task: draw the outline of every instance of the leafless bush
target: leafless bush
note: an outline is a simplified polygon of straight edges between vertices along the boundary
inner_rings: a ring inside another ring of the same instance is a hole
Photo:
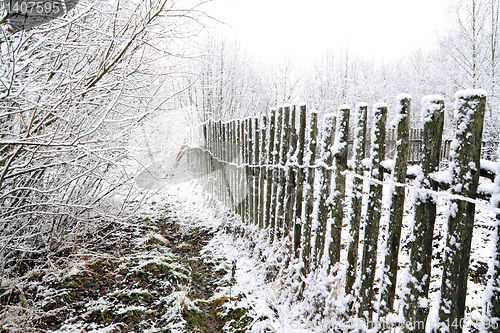
[[[203,13],[199,8],[201,2],[182,7],[174,1],[160,0],[91,1],[80,1],[71,12],[44,25],[28,30],[11,33],[7,22],[3,23],[0,41],[0,277],[18,275],[35,266],[45,265],[49,253],[71,251],[84,229],[88,231],[102,224],[123,219],[124,206],[106,199],[118,189],[127,195],[133,186],[130,172],[126,168],[127,142],[131,129],[149,114],[165,107],[169,97],[163,89],[164,83],[175,75],[177,66],[187,57],[182,45],[202,28]]]

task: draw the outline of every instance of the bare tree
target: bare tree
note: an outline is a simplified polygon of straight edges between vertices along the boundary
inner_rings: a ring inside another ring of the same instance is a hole
[[[201,31],[203,14],[197,2],[187,8],[173,1],[160,0],[133,1],[82,1],[66,14],[47,23],[28,30],[11,33],[5,21],[0,36],[0,104],[0,277],[24,273],[35,266],[44,267],[51,253],[72,250],[80,238],[92,239],[92,225],[124,220],[122,203],[113,210],[105,199],[114,191],[131,185],[131,176],[127,169],[119,164],[127,155],[126,146],[130,130],[150,113],[165,106],[168,95],[163,95],[166,80],[173,78],[179,64],[186,57],[184,41]]]
[[[183,107],[195,110],[200,114],[200,119],[206,120],[207,117],[223,118],[236,117],[263,112],[267,112],[268,107],[273,103],[272,89],[265,66],[260,66],[235,42],[225,39],[211,36],[207,36],[197,46],[197,56],[192,58],[185,66],[185,71],[194,75],[185,78],[184,83],[174,82],[177,86],[174,91],[186,86],[190,87],[177,96],[177,103]]]

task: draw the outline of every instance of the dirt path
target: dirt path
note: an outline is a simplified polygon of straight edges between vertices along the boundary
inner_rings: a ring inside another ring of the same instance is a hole
[[[175,212],[175,206],[163,207],[161,216],[139,218],[133,224],[117,226],[113,225],[98,231],[101,241],[78,248],[76,252],[65,257],[54,258],[53,270],[32,271],[11,290],[0,290],[0,302],[5,308],[0,321],[0,332],[212,332],[245,332],[252,319],[247,316],[248,309],[231,307],[228,290],[233,282],[231,263],[214,261],[208,254],[202,254],[203,247],[213,236],[214,230],[201,226],[194,221],[183,220]],[[237,294],[233,299],[243,297]]]

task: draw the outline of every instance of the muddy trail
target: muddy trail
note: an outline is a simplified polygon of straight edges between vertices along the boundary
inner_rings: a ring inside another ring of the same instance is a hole
[[[4,308],[0,320],[0,332],[246,332],[252,321],[247,309],[231,305],[245,296],[230,294],[231,285],[235,283],[233,264],[225,260],[215,259],[202,250],[216,231],[193,221],[186,221],[175,214],[175,207],[164,207],[160,216],[139,218],[132,223],[100,229],[93,238],[100,241],[73,249],[71,253],[61,253],[60,257],[52,257],[53,265],[46,269],[28,271],[17,284],[9,289],[0,289],[0,303]]]

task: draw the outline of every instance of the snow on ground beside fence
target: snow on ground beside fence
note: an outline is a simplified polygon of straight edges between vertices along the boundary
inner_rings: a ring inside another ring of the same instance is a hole
[[[212,198],[208,198],[196,181],[177,184],[172,184],[161,192],[180,207],[179,213],[186,214],[217,230],[217,234],[203,250],[224,262],[236,261],[236,284],[233,288],[232,293],[246,295],[241,301],[233,306],[252,308],[251,313],[254,321],[251,332],[260,332],[267,327],[278,332],[322,332],[329,324],[341,325],[346,329],[351,325],[356,325],[356,321],[342,322],[335,313],[330,313],[330,317],[311,319],[308,310],[320,300],[327,303],[330,310],[341,311],[343,304],[346,300],[342,292],[344,282],[325,275],[317,274],[315,283],[310,283],[301,301],[293,302],[295,297],[296,277],[293,272],[298,270],[293,261],[287,269],[284,262],[289,249],[285,248],[283,243],[270,244],[266,237],[266,233],[256,227],[242,224],[238,217],[227,211]],[[492,260],[495,219],[495,212],[483,208],[476,207],[476,218],[472,243],[471,268],[468,285],[466,325],[464,332],[473,332],[469,327],[478,327],[482,315],[483,295],[487,280],[486,272]],[[438,199],[437,219],[434,235],[433,266],[431,274],[430,297],[431,301],[428,325],[437,322],[438,311],[436,303],[441,282],[442,266],[446,236],[446,223],[449,212],[449,198],[441,195]],[[402,285],[409,262],[408,253],[410,246],[409,230],[413,216],[413,202],[411,194],[406,201],[399,259],[398,286]],[[348,221],[346,217],[343,224],[342,236],[341,271],[345,269],[347,254]],[[388,207],[384,205],[380,228],[384,231],[387,226]],[[377,260],[376,283],[380,283],[382,257],[379,252]],[[395,307],[400,311],[401,290],[398,288]],[[388,186],[384,187],[384,197],[388,196]],[[379,239],[379,248],[382,248],[383,239]],[[365,181],[365,192],[369,184]],[[363,210],[366,215],[366,201]],[[333,324],[332,318],[339,319]],[[353,184],[348,178],[347,184]]]

